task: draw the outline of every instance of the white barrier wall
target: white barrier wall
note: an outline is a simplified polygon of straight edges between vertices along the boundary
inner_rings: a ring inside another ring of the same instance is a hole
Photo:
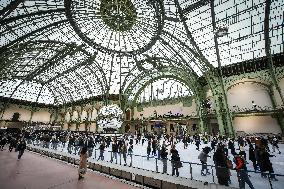
[[[233,124],[236,132],[239,131],[243,131],[247,133],[272,133],[276,134],[281,133],[281,130],[278,124],[276,119],[271,117],[272,116],[250,116],[246,117],[235,117],[233,120]]]

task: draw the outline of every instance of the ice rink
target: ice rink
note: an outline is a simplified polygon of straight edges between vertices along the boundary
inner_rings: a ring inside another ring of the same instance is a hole
[[[183,167],[179,169],[180,177],[191,178],[195,180],[206,181],[212,183],[214,182],[217,183],[217,179],[216,175],[215,168],[209,165],[214,165],[213,160],[213,150],[208,154],[212,157],[208,159],[208,168],[212,174],[205,176],[201,176],[201,167],[199,159],[197,158],[200,152],[196,148],[195,144],[189,144],[187,149],[184,149],[182,141],[176,144],[176,148],[179,152],[181,160],[183,163]],[[134,145],[132,159],[132,166],[135,167],[148,170],[162,172],[162,162],[156,158],[158,156],[152,156],[147,161],[147,149],[147,139],[142,147],[141,142],[136,145],[134,139]],[[270,183],[268,178],[262,178],[260,173],[249,172],[250,179],[256,189],[259,188],[267,189],[271,187],[275,189],[282,189],[284,185],[284,176],[275,176],[279,181],[271,181]],[[270,144],[271,154],[277,156],[269,158],[272,162],[275,174],[284,174],[284,157],[283,153],[279,154],[278,155],[278,151],[272,153],[272,148]],[[238,187],[237,175],[235,170],[231,170],[231,182],[229,186]],[[88,161],[97,161],[99,155],[98,144],[92,154]],[[111,161],[111,146],[105,149],[104,156],[104,161]],[[248,160],[248,146],[245,147],[248,162],[247,167],[249,171],[254,171],[252,164],[252,162]],[[124,161],[122,155],[118,154],[117,162],[114,158],[113,163],[121,164],[121,166],[124,166]],[[63,149],[59,146],[57,151],[66,154],[67,152],[67,146]],[[172,167],[170,161],[168,161],[168,168],[167,173],[171,175]],[[127,165],[125,166],[130,166],[131,162],[130,156],[127,156]],[[280,150],[282,152],[284,152],[284,144],[279,144]],[[200,144],[200,150],[206,146],[210,146],[210,144]],[[233,162],[233,157],[229,152],[229,157]],[[168,148],[168,153],[170,150],[170,145]],[[172,158],[169,154],[168,159]],[[238,143],[235,143],[236,148]],[[74,154],[72,156],[79,156]]]

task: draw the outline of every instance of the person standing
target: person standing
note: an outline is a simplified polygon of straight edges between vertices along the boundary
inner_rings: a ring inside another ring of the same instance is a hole
[[[211,142],[211,148],[214,152],[215,151],[215,147],[217,143],[217,141],[215,137],[214,136]]]
[[[14,137],[12,137],[10,141],[9,150],[11,153],[14,147],[15,148],[16,148],[17,142],[16,138]]]
[[[18,160],[20,160],[26,148],[26,143],[24,139],[21,139],[17,147],[17,149],[19,152],[18,156]]]
[[[85,178],[83,177],[86,173],[87,169],[87,162],[88,156],[88,152],[87,152],[88,150],[86,146],[85,146],[81,149],[80,154],[80,159],[78,173],[79,175],[78,180]]]
[[[111,162],[113,162],[114,157],[116,160],[116,165],[117,163],[117,159],[118,147],[119,149],[117,142],[115,138],[112,144],[112,151]]]
[[[279,154],[281,154],[281,152],[280,152],[278,144],[279,142],[276,136],[274,136],[272,140],[272,144],[273,154],[275,151],[275,147],[277,149]]]
[[[95,147],[94,139],[91,137],[89,137],[87,141],[87,145],[86,143],[88,149],[88,153],[89,157],[92,157],[94,147]]]
[[[239,153],[239,155],[243,156],[246,161],[246,154],[244,146],[240,145],[239,150],[240,148]]]
[[[257,165],[256,161],[255,150],[252,143],[250,143],[249,146],[249,160],[251,160],[253,164],[254,170],[257,171]]]
[[[128,165],[127,164],[126,159],[127,161],[127,146],[125,142],[124,142],[121,147],[120,152],[123,156],[124,162],[124,166]]]
[[[161,150],[160,139],[159,141],[158,139],[157,143],[156,147],[157,145],[158,156],[158,160],[160,160],[161,154]]]
[[[163,164],[163,172],[161,173],[167,173],[167,158],[168,154],[167,149],[165,143],[165,142],[164,140],[161,150],[161,155],[160,153],[161,160]]]
[[[187,137],[188,136],[184,135],[182,141],[184,145],[184,149],[187,149],[188,145],[187,141],[188,143]]]
[[[142,141],[142,147],[145,141],[145,138],[143,136]]]
[[[236,154],[234,142],[234,139],[230,139],[228,143],[228,147],[230,150],[232,155],[234,156]]]
[[[247,170],[246,163],[244,157],[243,157],[239,154],[240,155],[236,154],[234,159],[236,164],[235,171],[236,169],[237,173],[239,184],[240,189],[245,189],[245,183],[247,183],[251,189],[254,189],[253,185],[250,180],[248,175]]]
[[[199,154],[198,159],[200,159],[200,160],[202,164],[201,175],[203,176],[207,176],[205,175],[210,174],[209,170],[207,168],[207,157],[211,157],[208,155],[210,151],[210,147],[206,147],[204,148],[203,148],[202,152]],[[206,173],[203,172],[203,170],[206,170]]]
[[[133,148],[133,144],[131,145],[129,145],[128,152],[129,157],[130,155],[130,168],[132,165],[132,160]]]
[[[195,140],[196,150],[200,151],[199,150],[200,142],[200,137],[198,136],[196,136]]]
[[[261,146],[260,148],[259,155],[259,165],[261,173],[262,178],[263,177],[267,177],[267,174],[264,173],[267,171],[269,171],[270,177],[273,180],[277,181],[279,180],[275,178],[275,176],[271,161],[270,162],[270,157],[274,157],[274,155],[270,155],[265,146]]]
[[[80,152],[79,151],[80,145],[79,147],[79,142],[80,142],[78,137],[76,137],[74,141],[74,155],[77,155],[77,150],[79,155]]]
[[[156,139],[153,139],[152,142],[152,156],[156,156],[157,144],[157,143]]]
[[[7,139],[5,135],[4,135],[1,140],[0,144],[0,148],[2,152],[4,149],[5,144],[6,146],[7,140]]]
[[[178,170],[181,166],[181,164],[179,154],[175,147],[175,145],[173,145],[171,151],[171,155],[172,171],[172,176],[174,175],[179,176],[179,172]]]
[[[103,140],[99,147],[100,153],[98,159],[99,160],[100,158],[103,162],[104,158],[104,153],[105,147],[105,143]]]
[[[76,139],[72,136],[69,136],[67,150],[69,154],[72,154],[72,148],[74,144],[75,140]]]
[[[216,170],[216,174],[218,179],[218,183],[221,185],[229,186],[230,174],[227,163],[227,159],[228,160],[223,150],[223,146],[221,145],[219,146],[218,146],[216,151],[213,156],[213,160],[215,164]]]
[[[151,143],[152,142],[148,141],[147,152],[147,160],[149,160],[149,158],[151,151]]]

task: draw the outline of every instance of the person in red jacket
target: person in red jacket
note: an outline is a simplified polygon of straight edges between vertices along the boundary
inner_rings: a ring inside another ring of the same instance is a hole
[[[254,189],[253,185],[250,180],[248,176],[247,170],[246,163],[244,159],[245,158],[240,155],[236,154],[234,160],[236,165],[235,169],[237,172],[237,173],[239,184],[240,189],[245,189],[245,183],[247,183],[251,189]]]

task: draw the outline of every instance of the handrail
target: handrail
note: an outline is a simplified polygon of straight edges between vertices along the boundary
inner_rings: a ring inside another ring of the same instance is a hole
[[[161,157],[160,159],[152,155],[150,156],[144,155],[140,155],[131,153],[131,154],[126,153],[127,156],[131,155],[132,156],[146,158],[154,159],[159,160],[163,159]],[[179,162],[184,163],[192,165],[202,165],[204,164],[194,162],[182,161]],[[229,169],[231,170],[235,170],[236,169],[232,169],[225,167],[219,166],[208,164],[206,165],[209,166],[213,168],[213,167],[216,168],[216,167]],[[252,170],[246,170],[246,172],[256,173],[260,174],[258,173],[263,173],[263,172]],[[266,173],[268,174],[278,176],[283,176],[284,178],[284,174],[272,173]],[[113,153],[113,151],[109,150],[104,150],[104,152],[109,152]],[[98,148],[96,148],[94,149],[93,150],[97,151],[96,150],[100,151],[100,149]],[[172,160],[168,158],[165,159],[169,161],[172,162]],[[115,153],[121,154],[122,154],[122,153],[118,151],[118,152]],[[52,148],[51,150],[53,150]],[[68,152],[67,154],[69,154]]]
[[[90,158],[90,162],[92,163],[99,160],[106,162],[114,163],[119,165],[123,165],[124,160],[124,166],[128,165],[127,166],[153,172],[169,174],[168,170],[167,168],[164,173],[164,162],[159,160],[163,160],[162,158],[158,158],[152,155],[142,155],[131,153],[125,152],[126,156],[130,156],[130,158],[124,159],[122,155],[125,154],[118,150],[116,156],[113,156],[114,151],[110,150],[103,150],[105,154],[106,151],[108,153],[103,155],[102,160],[99,151],[102,151],[98,148],[91,149],[93,155]],[[200,177],[200,174],[197,174],[196,169],[193,168],[193,166],[201,166],[204,164],[194,162],[184,161],[179,161],[183,164],[182,168],[178,168],[178,170],[182,169],[179,177],[194,180],[192,179],[207,182],[217,183],[216,176],[218,179],[217,173],[213,170],[219,167],[226,169],[231,170],[230,178],[234,181],[233,183],[233,187],[236,187],[239,178],[238,172],[239,170],[208,164],[206,164],[208,173],[210,172],[211,177]],[[279,184],[275,184],[271,181],[275,180],[275,176],[281,177],[282,182],[284,179],[284,174],[266,172],[262,172],[253,170],[245,170],[247,173],[264,174],[266,179],[264,179],[262,183],[261,181],[261,185],[269,183],[270,189],[278,189],[282,188]],[[66,151],[65,152],[59,151],[55,149],[49,148],[50,142],[47,142],[47,144],[42,143],[38,143],[34,145],[32,142],[30,147],[36,148],[42,151],[47,151],[56,154],[76,159],[76,161],[79,159],[77,154],[75,155]],[[133,160],[133,157],[141,157],[143,164],[137,163],[137,161]],[[166,166],[168,168],[168,164],[167,161],[171,162],[173,161],[167,157]],[[74,151],[73,144],[69,150]],[[147,157],[147,162],[142,159]],[[253,177],[253,179],[257,179],[260,177]],[[64,149],[68,148],[68,143]],[[200,171],[204,170],[201,167]],[[143,166],[147,164],[147,167]],[[206,176],[204,175],[201,174],[201,176]],[[148,161],[150,159],[153,161]],[[205,180],[202,178],[206,178]]]

